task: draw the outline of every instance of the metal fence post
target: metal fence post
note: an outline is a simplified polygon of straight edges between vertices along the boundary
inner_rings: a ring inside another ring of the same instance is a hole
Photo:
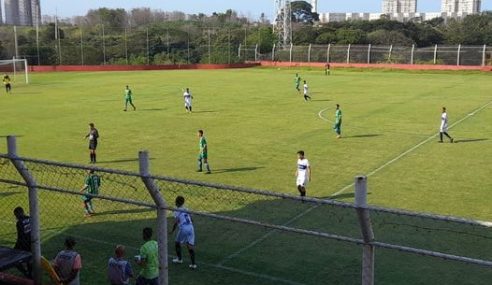
[[[390,45],[388,57],[388,61],[391,62],[392,55],[393,49],[393,45]]]
[[[461,44],[458,45],[457,56],[457,66],[461,65],[460,64],[460,60],[461,48]]]
[[[312,44],[309,44],[308,51],[308,62],[311,62],[311,56]]]
[[[350,64],[350,58],[351,44],[349,44],[347,50],[347,56],[346,63],[349,64]]]
[[[293,45],[291,42],[290,46],[289,57],[289,62],[292,62],[293,56]]]
[[[106,65],[106,52],[105,35],[105,27],[103,23],[102,28],[102,37],[103,53],[103,64]]]
[[[330,62],[330,58],[331,44],[328,44],[327,51],[327,62],[329,63]]]
[[[255,52],[254,61],[257,62],[258,60],[258,44],[256,44],[255,47]]]
[[[159,285],[168,285],[168,251],[167,244],[168,246],[167,225],[167,215],[166,210],[167,206],[165,201],[161,195],[158,187],[150,176],[149,167],[149,156],[147,151],[141,151],[139,154],[139,169],[142,180],[150,194],[157,207],[157,238],[159,254]]]
[[[412,64],[413,66],[414,62],[414,58],[415,48],[415,44],[412,44],[411,53],[410,64]]]
[[[436,43],[434,50],[434,54],[433,63],[436,64],[437,64],[437,58],[438,46]]]
[[[357,176],[355,179],[355,202],[356,210],[360,225],[362,237],[365,243],[363,246],[362,271],[362,285],[373,285],[374,283],[375,252],[375,247],[371,243],[374,239],[374,235],[371,222],[369,210],[367,208],[367,176]]]
[[[367,63],[370,64],[371,62],[371,52],[372,46],[370,43],[368,46],[367,61]]]
[[[276,45],[274,42],[272,49],[272,62],[276,61],[275,60],[275,53]]]
[[[238,54],[238,58],[241,58],[241,53],[242,45],[243,44],[239,43]]]
[[[40,228],[40,215],[38,201],[38,196],[36,182],[32,175],[21,160],[18,160],[17,152],[16,137],[14,136],[8,136],[7,138],[8,154],[11,161],[26,183],[28,188],[29,204],[29,210],[31,229],[31,247],[33,266],[33,276],[34,284],[39,285],[41,284],[41,251]]]
[[[482,61],[482,66],[485,66],[486,64],[486,57],[487,45],[485,45],[483,46]]]

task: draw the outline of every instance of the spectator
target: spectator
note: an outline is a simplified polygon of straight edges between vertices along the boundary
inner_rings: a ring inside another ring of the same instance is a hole
[[[143,228],[143,239],[145,242],[140,249],[139,255],[135,257],[135,261],[142,268],[136,281],[136,285],[158,285],[159,270],[158,267],[159,266],[158,259],[158,246],[157,241],[151,240],[153,232],[151,228]]]
[[[65,250],[60,251],[55,258],[53,266],[60,278],[62,283],[65,285],[80,285],[80,271],[82,267],[81,256],[74,249],[76,242],[73,237],[67,237],[65,241]]]
[[[22,207],[16,207],[13,212],[17,220],[16,225],[17,235],[17,239],[15,244],[14,249],[31,252],[31,228],[30,217],[26,215]],[[32,265],[30,261],[25,264],[20,264],[17,266],[18,270],[24,274],[27,277],[31,278],[32,272]]]
[[[130,278],[134,277],[132,268],[129,262],[124,259],[125,255],[125,247],[122,245],[117,245],[115,251],[115,257],[111,257],[108,262],[108,270],[107,274],[111,285],[129,285]]]

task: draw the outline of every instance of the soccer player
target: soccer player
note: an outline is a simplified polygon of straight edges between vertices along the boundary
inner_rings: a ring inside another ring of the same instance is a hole
[[[65,250],[60,251],[55,258],[53,266],[55,270],[58,274],[63,284],[70,285],[80,285],[80,271],[82,267],[81,255],[74,250],[76,243],[75,239],[71,237],[67,237],[65,241]]]
[[[309,88],[306,80],[304,80],[304,87],[303,85],[304,93],[304,99],[307,103],[308,99],[311,100],[311,98],[308,94],[309,92]]]
[[[9,76],[10,75],[5,74],[3,78],[3,82],[6,90],[6,93],[11,93],[11,88],[12,90],[11,84],[11,80]]]
[[[208,146],[207,141],[204,135],[204,131],[199,129],[198,133],[199,141],[199,149],[200,149],[198,157],[198,168],[197,172],[202,172],[202,163],[204,163],[207,171],[206,174],[211,174],[211,170],[209,165],[208,162]]]
[[[311,181],[311,168],[308,160],[306,159],[305,154],[303,150],[301,150],[297,152],[297,154],[298,158],[296,175],[297,179],[296,184],[301,197],[305,197],[306,195],[306,188],[309,181]]]
[[[331,68],[330,70],[331,66],[330,63],[326,63],[325,66],[325,76],[328,75],[332,74],[331,73]]]
[[[128,104],[130,104],[133,108],[135,112],[136,110],[136,108],[132,101],[132,91],[127,84],[125,91],[125,107],[124,111],[127,111]]]
[[[181,245],[185,244],[188,249],[191,261],[189,268],[196,269],[197,267],[195,260],[195,252],[194,248],[195,242],[195,237],[193,223],[190,214],[186,212],[188,209],[184,208],[185,198],[179,195],[174,202],[178,210],[174,212],[175,222],[173,226],[172,233],[178,228],[177,234],[176,235],[175,246],[177,258],[173,259],[173,263],[179,264],[183,263],[182,256]]]
[[[86,217],[90,217],[95,213],[92,201],[94,195],[98,195],[100,186],[101,184],[101,180],[99,176],[95,174],[94,170],[88,170],[88,176],[85,178],[84,185],[80,191],[82,193],[83,193],[82,197],[85,214]]]
[[[96,163],[96,151],[99,135],[98,131],[95,127],[94,123],[91,123],[89,124],[90,128],[89,133],[85,136],[86,140],[87,138],[89,139],[89,143],[90,157],[91,163]]]
[[[337,138],[341,138],[341,134],[342,118],[342,112],[339,104],[336,104],[335,120],[334,129],[337,135]]]
[[[110,258],[108,262],[108,268],[107,275],[111,285],[130,285],[130,279],[134,276],[132,268],[130,262],[124,259],[125,255],[125,247],[122,245],[117,245],[115,251],[115,256]]]
[[[454,138],[453,138],[447,133],[448,129],[448,117],[447,112],[445,107],[443,107],[442,110],[441,118],[440,133],[440,139],[439,143],[443,143],[443,135],[444,135],[449,138],[450,142],[452,143],[454,142]]]
[[[193,97],[189,89],[190,88],[186,88],[186,89],[183,95],[184,99],[186,112],[191,113],[192,111],[192,101]]]
[[[139,254],[136,258],[136,263],[142,268],[136,281],[136,285],[158,285],[159,270],[158,253],[158,245],[156,241],[151,239],[153,233],[152,228],[144,228],[142,233],[143,235],[143,240],[146,242],[140,247]]]
[[[14,249],[31,252],[31,230],[30,217],[26,215],[22,207],[16,207],[13,212],[16,218],[17,222],[16,221],[17,238]],[[22,273],[27,277],[31,277],[32,268],[32,264],[29,262],[27,262],[27,269],[23,264],[19,264],[15,267]]]
[[[302,91],[300,89],[301,77],[297,74],[299,73],[296,73],[295,80],[295,87],[298,92]]]

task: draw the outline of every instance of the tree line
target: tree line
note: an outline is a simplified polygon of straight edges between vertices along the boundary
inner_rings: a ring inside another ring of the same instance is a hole
[[[91,10],[85,15],[68,20],[58,21],[51,19],[37,31],[32,27],[17,27],[17,35],[14,37],[13,26],[0,26],[0,56],[5,59],[17,55],[28,59],[30,64],[122,64],[215,63],[240,62],[246,59],[247,53],[251,53],[253,46],[258,45],[258,52],[265,54],[269,53],[278,39],[265,15],[253,20],[232,10],[207,15],[203,14],[187,15],[181,12],[166,12],[144,8],[130,10],[102,8]],[[350,21],[321,24],[317,21],[318,15],[311,13],[309,3],[302,1],[294,1],[292,7],[293,45],[358,44],[390,45],[426,47],[437,44],[442,45],[492,45],[492,13],[483,13],[479,15],[471,15],[462,20],[436,18],[429,21],[421,21],[417,19],[404,23],[391,20],[385,17],[374,21]],[[240,45],[244,48],[243,57],[238,57],[238,49]]]

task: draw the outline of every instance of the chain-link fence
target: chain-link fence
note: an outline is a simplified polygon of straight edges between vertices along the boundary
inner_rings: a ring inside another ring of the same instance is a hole
[[[167,28],[158,27],[118,28],[101,25],[59,26],[51,24],[38,27],[16,27],[6,26],[0,27],[0,57],[5,59],[20,58],[28,59],[29,65],[82,65],[127,64],[137,65],[152,64],[236,63],[261,60],[291,62],[373,63],[468,65],[478,66],[492,64],[492,47],[483,46],[447,45],[438,45],[427,47],[387,45],[292,45],[287,47],[276,45],[272,48],[259,39],[249,39],[248,31],[241,27],[196,27],[187,25],[175,27],[171,25]]]
[[[430,47],[379,45],[317,45],[297,46],[293,45],[289,47],[274,47],[271,52],[247,58],[250,61],[254,61],[258,58],[271,61],[290,62],[318,62],[376,64],[427,64],[475,66],[483,66],[492,64],[492,47],[482,46],[461,46],[463,45],[451,46],[437,45]]]
[[[140,173],[17,157],[12,136],[9,141],[9,154],[0,154],[0,188],[2,224],[0,228],[0,246],[12,246],[16,241],[15,221],[11,211],[18,205],[30,210],[33,226],[33,252],[39,233],[40,253],[51,260],[63,246],[63,240],[69,235],[77,240],[76,250],[81,253],[84,266],[81,272],[82,284],[105,284],[107,262],[117,244],[125,244],[130,260],[143,243],[140,230],[145,227],[154,228],[163,254],[160,284],[203,284],[375,284],[488,284],[492,277],[492,229],[488,223],[463,219],[368,206],[366,202],[367,192],[365,177],[357,177],[355,187],[355,204],[340,202],[329,199],[301,198],[285,194],[153,175],[148,173],[148,159],[145,152],[140,153]],[[174,254],[174,242],[167,242],[168,224],[173,222],[171,212],[176,210],[173,202],[178,195],[186,197],[186,207],[193,216],[197,240],[197,257],[199,270],[191,274],[166,260]],[[82,189],[89,170],[100,176],[101,183],[99,193],[92,195],[94,215],[85,217]]]

